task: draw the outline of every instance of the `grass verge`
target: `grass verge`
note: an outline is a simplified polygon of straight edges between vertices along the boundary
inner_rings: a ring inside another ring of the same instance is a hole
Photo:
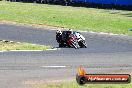
[[[126,84],[86,84],[82,86],[79,85],[75,82],[77,81],[68,81],[70,82],[66,81],[68,82],[53,83],[52,83],[41,85],[38,87],[36,88],[131,88],[132,84],[132,83]]]
[[[45,25],[62,27],[88,31],[103,32],[105,32],[110,33],[108,32],[119,34],[128,34],[132,35],[132,32],[127,29],[132,28],[132,11],[113,10],[89,8],[78,7],[64,6],[51,5],[41,4],[30,3],[26,3],[10,2],[0,1],[0,20],[4,20],[16,22],[21,23],[32,24]]]
[[[1,51],[6,50],[45,50],[51,48],[50,46],[38,45],[27,43],[20,43],[14,42],[4,41],[0,41],[0,49]]]

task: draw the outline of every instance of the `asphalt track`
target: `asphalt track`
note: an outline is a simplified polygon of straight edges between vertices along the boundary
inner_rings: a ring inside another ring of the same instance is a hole
[[[81,33],[85,36],[88,47],[88,48],[77,49],[71,48],[63,48],[55,50],[45,51],[23,51],[19,52],[15,51],[9,52],[0,52],[0,88],[29,88],[28,84],[36,82],[42,82],[54,80],[72,79],[75,78],[76,72],[78,66],[81,65],[86,69],[87,73],[103,73],[101,74],[108,73],[132,73],[132,37],[128,36],[118,35],[110,35],[91,33],[83,32],[85,33]],[[8,40],[20,42],[26,42],[38,44],[51,45],[57,48],[58,46],[55,39],[55,30],[53,30],[46,28],[34,28],[30,26],[11,25],[5,24],[0,24],[0,40]]]

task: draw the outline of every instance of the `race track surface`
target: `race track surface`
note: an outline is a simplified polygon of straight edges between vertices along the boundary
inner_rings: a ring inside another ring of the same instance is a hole
[[[49,51],[26,51],[18,52],[14,51],[10,52],[0,52],[0,87],[3,88],[26,88],[30,87],[27,84],[31,82],[38,81],[45,81],[56,80],[71,79],[75,78],[76,72],[78,66],[81,65],[86,69],[87,73],[103,73],[101,74],[108,73],[132,73],[132,36],[112,35],[98,34],[94,33],[90,33],[84,32],[86,33],[82,33],[86,39],[87,45],[88,43],[88,48],[75,49],[73,48],[58,48],[57,50]],[[26,42],[38,44],[51,45],[57,49],[58,45],[55,39],[55,30],[53,30],[46,28],[34,28],[30,26],[11,25],[5,24],[0,24],[0,40],[8,40],[20,42]]]

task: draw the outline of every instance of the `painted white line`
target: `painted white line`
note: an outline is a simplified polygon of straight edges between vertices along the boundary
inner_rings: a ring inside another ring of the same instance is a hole
[[[42,50],[9,50],[12,51],[16,52],[21,51],[19,52],[24,51],[25,53],[25,51],[29,52],[27,51],[44,51]]]
[[[4,51],[0,51],[0,53],[6,52]]]
[[[52,50],[50,51],[54,50],[58,50],[56,48],[54,49],[45,49],[48,50]]]
[[[44,51],[48,50],[46,51],[50,50],[48,51],[56,50],[60,50],[60,48],[55,48],[51,49],[41,50],[6,50],[0,51],[1,52],[37,52],[38,51],[39,52]]]
[[[55,48],[51,49],[45,49],[47,50],[51,50],[49,51],[56,50],[60,50],[60,48]]]
[[[101,32],[100,33],[100,34],[105,35],[107,35],[109,33]]]
[[[66,68],[66,66],[59,66],[55,65],[53,66],[42,66],[40,67],[47,68]]]
[[[44,51],[42,50],[13,50],[5,51],[7,50],[3,51],[0,51],[1,52],[26,52],[33,51],[31,52],[38,51]]]
[[[95,33],[97,32],[89,31],[89,33]]]

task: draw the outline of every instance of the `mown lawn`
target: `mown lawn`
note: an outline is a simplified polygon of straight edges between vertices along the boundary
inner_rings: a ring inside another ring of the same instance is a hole
[[[3,50],[1,51],[6,50],[45,50],[51,48],[50,46],[40,45],[33,44],[27,43],[21,43],[6,41],[0,41],[0,51]]]
[[[127,34],[131,35],[132,33],[132,32],[128,30],[128,29],[132,28],[132,11],[113,10],[108,10],[91,8],[77,7],[66,6],[52,5],[29,3],[10,2],[0,1],[0,20],[15,21],[13,22],[32,24],[45,25],[62,27],[66,28],[70,28],[78,30],[92,31],[99,32],[108,32],[120,34]]]

